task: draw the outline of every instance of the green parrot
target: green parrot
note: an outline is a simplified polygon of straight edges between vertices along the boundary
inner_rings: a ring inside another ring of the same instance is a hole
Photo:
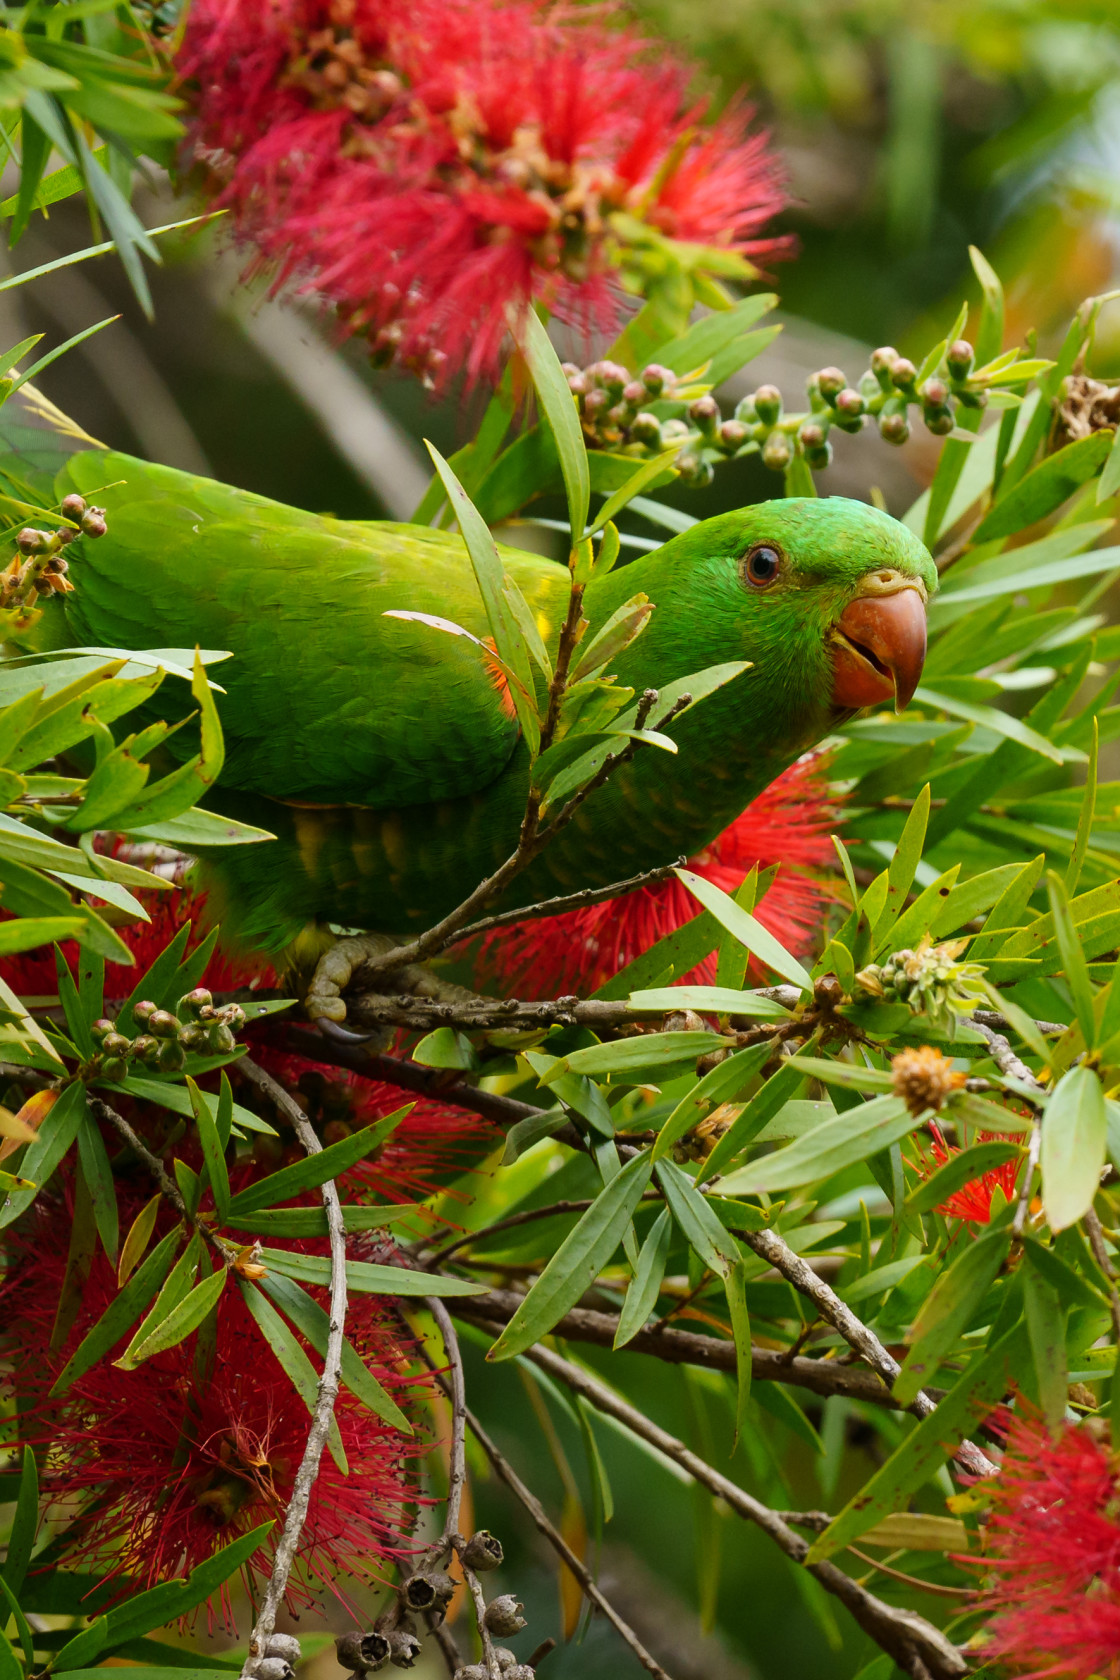
[[[407,937],[429,926],[461,901],[514,850],[529,783],[530,755],[493,665],[476,644],[393,612],[438,615],[485,639],[488,625],[463,539],[450,532],[398,523],[346,521],[309,513],[206,479],[107,450],[73,434],[57,439],[63,462],[53,483],[57,500],[74,491],[105,506],[108,534],[67,548],[73,592],[47,603],[40,643],[141,649],[193,645],[232,651],[217,698],[227,755],[211,805],[276,834],[274,842],[220,849],[201,860],[202,878],[224,933],[279,953],[312,921]],[[639,590],[655,604],[646,631],[613,663],[618,682],[640,693],[734,660],[749,666],[670,725],[678,753],[643,746],[510,888],[503,909],[623,879],[704,847],[790,762],[861,706],[911,700],[925,655],[925,604],[938,580],[923,543],[889,515],[851,499],[773,500],[710,519],[588,584],[584,604],[590,635]],[[568,570],[546,559],[502,548],[501,560],[520,588],[553,653],[568,600]],[[184,730],[169,745],[185,758],[193,750]],[[19,452],[5,458],[9,472],[21,472]],[[167,686],[154,704],[167,716]]]

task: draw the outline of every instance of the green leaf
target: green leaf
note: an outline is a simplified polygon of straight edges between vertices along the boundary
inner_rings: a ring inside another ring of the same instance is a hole
[[[683,335],[659,347],[656,354],[659,363],[670,368],[679,375],[690,373],[724,354],[761,316],[775,308],[779,300],[774,293],[756,293],[742,300],[730,309],[707,314],[690,326]]]
[[[597,1076],[624,1076],[628,1073],[667,1066],[690,1060],[733,1042],[728,1036],[708,1031],[686,1031],[651,1034],[594,1045],[575,1051],[560,1059],[540,1077],[541,1086],[553,1087],[566,1072]]]
[[[232,1221],[243,1214],[270,1207],[339,1176],[378,1149],[412,1108],[410,1103],[374,1124],[288,1166],[249,1186],[232,1197],[229,1206],[229,1217]]]
[[[652,1158],[656,1164],[672,1150],[673,1146],[706,1115],[710,1108],[733,1099],[773,1054],[773,1044],[765,1042],[736,1052],[709,1070],[679,1102],[661,1128],[654,1146]]]
[[[656,1165],[657,1174],[668,1206],[678,1226],[707,1269],[724,1280],[742,1258],[737,1244],[705,1197],[696,1187],[692,1179],[671,1161],[661,1160]]]
[[[132,1326],[155,1294],[166,1276],[181,1235],[181,1229],[177,1227],[166,1235],[120,1291],[85,1337],[53,1385],[49,1396],[56,1399],[65,1392],[72,1382],[88,1370],[109,1351]]]
[[[615,1350],[625,1345],[642,1329],[655,1308],[665,1273],[672,1239],[672,1223],[670,1211],[666,1206],[657,1216],[641,1248],[638,1264],[624,1300],[613,1344]]]
[[[959,699],[924,684],[916,690],[915,700],[921,704],[939,709],[991,730],[998,735],[1026,747],[1057,765],[1064,762],[1062,751],[1042,735],[1020,720],[996,708]]]
[[[675,478],[674,464],[680,452],[677,447],[642,462],[629,479],[604,502],[594,520],[589,527],[587,534],[591,535],[613,520],[646,488],[664,475]]]
[[[1089,843],[1096,811],[1099,741],[1099,721],[1095,715],[1092,719],[1092,741],[1085,785],[1074,846],[1064,880],[1065,893],[1071,897],[1076,893]]]
[[[99,1127],[92,1113],[87,1112],[82,1119],[77,1138],[79,1165],[91,1201],[95,1222],[106,1254],[112,1264],[116,1262],[119,1237],[119,1218],[114,1177],[106,1146]]]
[[[787,1059],[762,1086],[731,1125],[701,1167],[699,1177],[701,1182],[723,1172],[726,1166],[761,1132],[784,1105],[803,1079],[801,1069],[791,1067]]]
[[[269,1209],[231,1219],[229,1224],[238,1231],[281,1238],[325,1237],[329,1234],[325,1209],[321,1206]],[[418,1204],[407,1204],[396,1206],[342,1206],[343,1222],[348,1233],[382,1228],[399,1220],[415,1216]]]
[[[832,1117],[809,1131],[787,1147],[731,1173],[719,1183],[721,1192],[729,1195],[771,1193],[820,1181],[891,1146],[920,1124],[920,1120],[909,1114],[903,1101],[893,1096],[884,1096]]]
[[[79,935],[84,932],[88,924],[88,918],[76,910],[70,916],[33,918],[19,916],[14,919],[0,923],[0,957],[6,957]]]
[[[119,1289],[124,1287],[144,1253],[155,1227],[163,1194],[158,1190],[136,1216],[126,1236],[119,1260],[117,1280]]]
[[[531,306],[509,314],[510,329],[527,363],[539,403],[552,434],[566,492],[572,547],[582,538],[587,524],[590,501],[590,470],[576,403],[546,329]]]
[[[1113,440],[1108,430],[1091,433],[1049,455],[1007,492],[986,515],[972,537],[974,545],[1011,536],[1045,518],[1059,507],[1101,468],[1110,452]]]
[[[757,1020],[787,1021],[791,1019],[790,1012],[775,1000],[760,992],[739,990],[720,986],[686,985],[631,992],[627,1001],[631,1009],[658,1014],[673,1010],[688,1010],[741,1017]]]
[[[567,1072],[553,1072],[560,1060],[541,1051],[526,1051],[524,1055],[526,1062],[543,1083],[546,1074],[553,1074],[548,1083],[552,1094],[566,1107],[585,1119],[602,1137],[613,1138],[615,1129],[610,1109],[600,1088],[587,1076]]]
[[[910,810],[896,849],[887,870],[888,886],[886,903],[876,919],[872,931],[872,940],[875,945],[885,937],[902,910],[913,883],[921,857],[929,816],[931,795],[928,782],[922,789]]]
[[[50,1178],[77,1137],[79,1127],[88,1112],[85,1089],[79,1082],[66,1086],[40,1125],[34,1142],[28,1145],[19,1165],[20,1176],[34,1185],[33,1189],[9,1191],[0,1213],[0,1229],[10,1225],[31,1205],[39,1191]]]
[[[979,328],[976,336],[975,353],[976,364],[983,367],[1001,353],[1004,325],[1004,298],[1002,285],[996,272],[976,246],[969,246],[969,255],[972,267],[982,291],[982,302]]]
[[[128,1371],[139,1361],[133,1357],[141,1344],[151,1336],[188,1295],[194,1284],[202,1257],[202,1240],[197,1231],[192,1231],[189,1241],[159,1292],[151,1309],[131,1339],[128,1346],[113,1364]]]
[[[1066,1353],[1066,1318],[1057,1293],[1036,1269],[1028,1267],[1023,1273],[1024,1313],[1033,1359],[1040,1406],[1047,1425],[1053,1432],[1061,1425],[1067,1409],[1069,1381]]]
[[[705,911],[663,937],[597,990],[594,996],[599,999],[618,1000],[626,999],[633,989],[647,986],[656,981],[664,981],[669,974],[686,974],[714,950],[721,937],[721,928],[715,918]]]
[[[646,595],[640,593],[632,597],[614,612],[586,647],[580,649],[578,661],[571,672],[570,682],[574,684],[612,661],[633,642],[646,626],[654,610],[654,606]]]
[[[906,1208],[913,1213],[920,1214],[932,1211],[965,1185],[981,1178],[1001,1165],[1022,1155],[1022,1150],[1014,1143],[993,1141],[973,1145],[953,1155],[929,1178],[917,1186],[906,1199]]]
[[[292,1280],[276,1274],[260,1279],[260,1286],[281,1309],[321,1358],[326,1358],[331,1316]],[[408,1419],[365,1365],[348,1339],[343,1339],[341,1361],[341,1379],[366,1407],[390,1426],[408,1434],[414,1433]]]
[[[993,1226],[963,1248],[946,1271],[941,1273],[925,1300],[910,1333],[911,1348],[891,1390],[898,1405],[909,1406],[926,1383],[933,1381],[941,1362],[954,1347],[1007,1258],[1012,1234],[1007,1225]]]
[[[34,1452],[30,1446],[24,1446],[19,1483],[14,1512],[8,1538],[6,1560],[0,1573],[14,1596],[19,1596],[31,1558],[39,1520],[39,1496],[38,1473]],[[0,1630],[5,1618],[0,1617]]]
[[[490,1360],[505,1360],[521,1353],[546,1334],[580,1298],[618,1247],[650,1178],[652,1164],[649,1154],[644,1152],[632,1160],[609,1182],[556,1251],[487,1355]]]
[[[835,1555],[891,1514],[900,1511],[1007,1390],[1014,1361],[1022,1342],[1022,1331],[1017,1325],[988,1351],[977,1356],[938,1406],[912,1431],[869,1481],[859,1490],[810,1549],[805,1562],[810,1565]]]
[[[1120,490],[1120,427],[1113,434],[1112,445],[1103,467],[1097,489],[1096,499],[1097,505],[1104,503]]]
[[[247,1307],[255,1320],[268,1347],[282,1367],[310,1415],[314,1416],[319,1386],[319,1378],[306,1353],[286,1322],[260,1291],[251,1282],[240,1280],[241,1291]],[[328,1444],[333,1458],[343,1476],[348,1475],[348,1465],[337,1421],[332,1415],[328,1436]]]
[[[147,1359],[178,1345],[200,1326],[209,1313],[216,1307],[229,1276],[229,1270],[222,1266],[201,1281],[162,1321],[151,1333],[131,1349],[127,1364],[124,1357],[114,1363],[123,1369],[131,1370]]]
[[[1040,1168],[1043,1209],[1052,1230],[1056,1232],[1079,1221],[1092,1206],[1106,1157],[1107,1141],[1107,1121],[1103,1091],[1098,1076],[1091,1068],[1081,1064],[1068,1070],[1057,1083],[1048,1100],[1041,1124]]]
[[[724,1283],[736,1353],[737,1384],[733,1446],[734,1451],[745,1425],[751,1391],[752,1369],[752,1351],[750,1319],[746,1296],[747,1267],[741,1257],[727,1274]]]
[[[357,1292],[406,1297],[464,1297],[486,1292],[486,1285],[471,1283],[461,1279],[411,1270],[401,1267],[347,1260],[347,1285]],[[300,1281],[326,1287],[330,1285],[330,1262],[328,1258],[263,1247],[261,1261],[272,1270]]]
[[[193,1107],[205,1163],[206,1171],[220,1225],[224,1225],[228,1219],[230,1200],[230,1186],[223,1145],[220,1138],[215,1118],[207,1104],[203,1102],[195,1081],[188,1076],[185,1082]],[[232,1091],[223,1072],[222,1096],[229,1092],[229,1112],[232,1120]]]
[[[806,970],[763,926],[710,881],[686,869],[676,868],[673,872],[686,888],[716,919],[737,940],[761,963],[805,991],[812,992],[812,981]]]
[[[165,1582],[148,1591],[131,1595],[75,1636],[55,1657],[53,1668],[74,1675],[83,1663],[91,1662],[120,1645],[188,1614],[214,1594],[255,1555],[274,1525],[270,1520],[221,1548],[194,1569],[188,1578]],[[186,1680],[197,1671],[211,1679],[219,1671],[172,1669],[157,1670],[136,1668],[137,1675],[170,1675],[172,1680]],[[94,1671],[104,1676],[103,1667]]]
[[[478,1071],[481,1065],[479,1058],[470,1039],[463,1033],[451,1027],[440,1027],[426,1035],[416,1046],[412,1052],[412,1059],[422,1065],[437,1068],[470,1071]]]
[[[1096,1041],[1096,1026],[1092,989],[1085,956],[1076,933],[1065,888],[1060,878],[1052,871],[1047,871],[1047,889],[1055,936],[1062,964],[1072,997],[1076,1015],[1087,1050],[1092,1050]]]
[[[2,1628],[0,1628],[0,1680],[23,1680],[23,1674],[19,1661],[11,1644]]]

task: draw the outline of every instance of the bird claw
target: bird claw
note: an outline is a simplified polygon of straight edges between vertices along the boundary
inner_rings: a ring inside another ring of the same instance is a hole
[[[382,1036],[379,1030],[364,1032],[355,1032],[343,1026],[329,1016],[321,1015],[315,1019],[316,1027],[322,1036],[328,1040],[346,1046],[364,1046],[370,1044],[373,1040]]]

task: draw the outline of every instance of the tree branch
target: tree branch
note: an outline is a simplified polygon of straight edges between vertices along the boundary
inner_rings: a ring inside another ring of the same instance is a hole
[[[324,1181],[320,1192],[327,1222],[331,1257],[329,1324],[327,1345],[311,1423],[299,1469],[296,1474],[281,1535],[275,1550],[272,1572],[250,1638],[241,1680],[252,1680],[267,1649],[298,1546],[338,1396],[347,1305],[345,1224],[334,1179]],[[308,1155],[320,1153],[323,1146],[299,1106],[288,1093],[249,1057],[242,1057],[237,1067],[284,1113]]]
[[[793,1531],[781,1516],[740,1488],[587,1371],[538,1344],[524,1356],[677,1463],[691,1478],[723,1501],[740,1516],[762,1528],[794,1562],[805,1566],[827,1591],[840,1598],[859,1625],[915,1680],[956,1680],[968,1671],[965,1657],[940,1630],[915,1613],[887,1605],[829,1561],[806,1565],[809,1542]]]
[[[662,865],[602,887],[588,889],[539,901],[526,907],[498,913],[481,919],[463,929],[458,938],[464,941],[504,926],[565,913],[571,910],[603,902],[668,878],[676,867],[682,866],[688,861],[683,854],[671,863]]]
[[[751,1353],[753,1378],[801,1387],[823,1398],[837,1395],[898,1410],[888,1387],[873,1372],[825,1358],[790,1357],[780,1351],[754,1346]],[[737,1368],[734,1343],[708,1335],[655,1324],[638,1332],[621,1351],[650,1355],[667,1363],[689,1364],[734,1374]],[[571,1310],[553,1328],[551,1335],[612,1349],[619,1324],[619,1316],[579,1306]],[[492,1290],[485,1295],[454,1300],[454,1316],[490,1327],[508,1324],[525,1297],[513,1290]]]

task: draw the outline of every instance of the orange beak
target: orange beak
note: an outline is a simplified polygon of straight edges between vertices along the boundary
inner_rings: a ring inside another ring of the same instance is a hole
[[[833,628],[832,650],[834,675],[833,705],[845,710],[858,709],[894,699],[896,712],[902,712],[910,702],[920,680],[926,651],[926,618],[924,598],[917,587],[904,585],[890,593],[861,596],[848,605]]]

